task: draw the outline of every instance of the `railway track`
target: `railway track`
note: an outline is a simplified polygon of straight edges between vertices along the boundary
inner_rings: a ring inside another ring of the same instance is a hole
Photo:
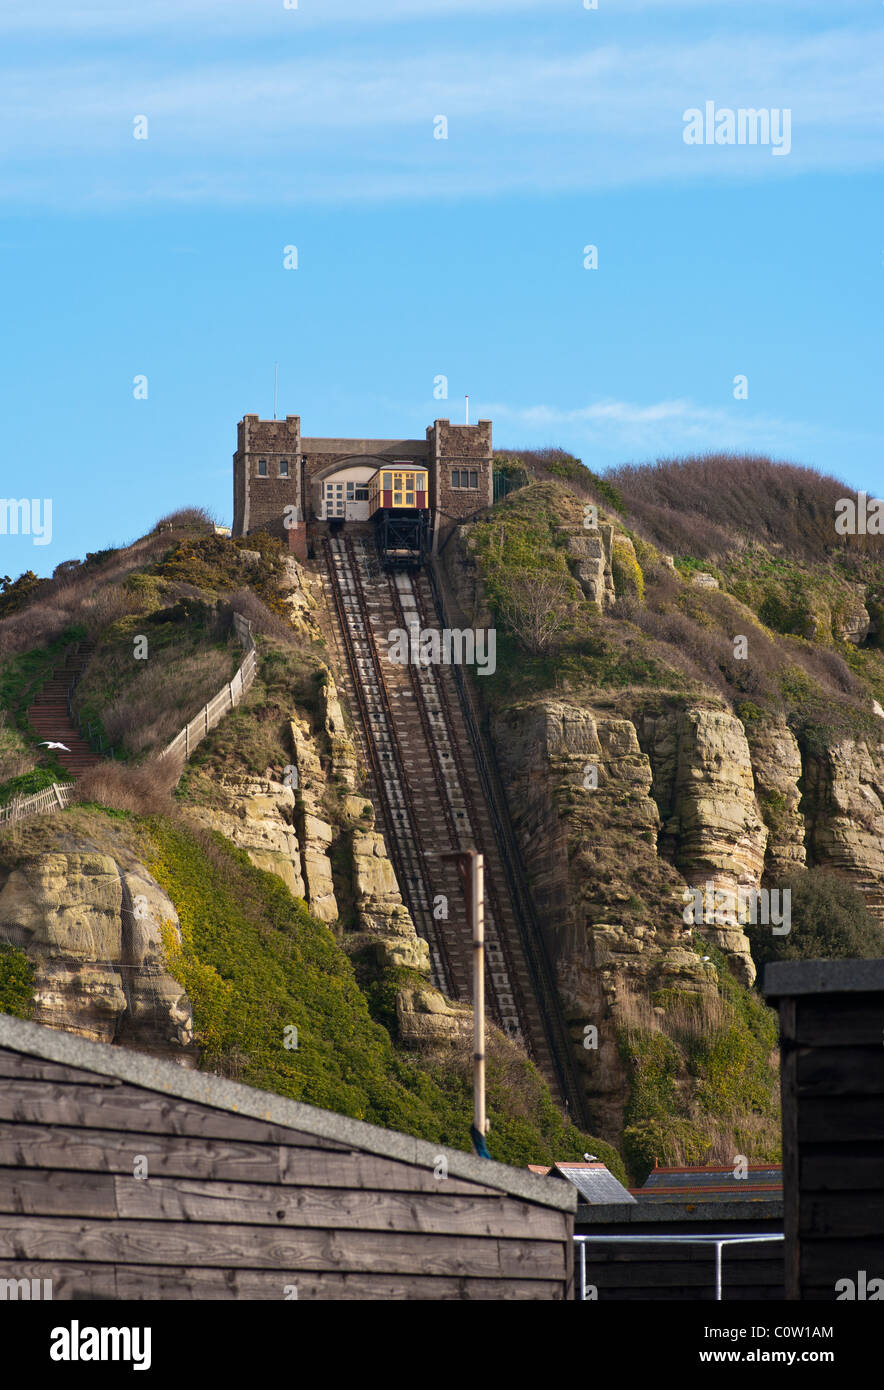
[[[456,866],[441,857],[455,850],[475,848],[485,855],[486,998],[491,1015],[508,1036],[523,1044],[576,1121],[583,1119],[582,1090],[574,1075],[570,1044],[548,963],[539,958],[541,943],[537,924],[528,920],[523,899],[528,892],[508,861],[516,846],[507,842],[481,741],[460,670],[453,666],[391,661],[388,650],[393,629],[438,629],[445,624],[439,598],[428,571],[390,573],[381,567],[372,541],[335,537],[324,541],[326,580],[350,674],[350,693],[362,723],[364,744],[399,885],[419,933],[429,942],[434,981],[451,999],[471,1000],[471,944],[463,891]]]

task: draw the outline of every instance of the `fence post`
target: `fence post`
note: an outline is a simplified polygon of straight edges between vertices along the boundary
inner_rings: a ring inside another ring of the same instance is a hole
[[[53,783],[53,788],[59,806],[62,807],[65,805],[65,801],[62,796],[60,789],[57,783]]]
[[[189,725],[185,724],[184,732],[185,738],[185,760],[187,760],[189,756]]]

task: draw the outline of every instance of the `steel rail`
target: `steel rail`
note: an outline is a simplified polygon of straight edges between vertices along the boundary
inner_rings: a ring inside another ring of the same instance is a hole
[[[323,539],[323,551],[330,589],[349,667],[354,693],[363,727],[365,743],[380,804],[387,844],[399,885],[420,935],[427,940],[431,950],[434,983],[448,995],[451,991],[451,968],[445,943],[434,924],[428,905],[430,901],[426,872],[416,853],[406,854],[406,846],[415,844],[413,835],[403,834],[402,812],[412,821],[414,812],[404,778],[404,769],[388,706],[381,694],[383,684],[364,601],[350,558],[339,542]],[[354,635],[354,627],[361,627],[361,636],[374,679],[378,708],[371,709],[366,686]],[[358,610],[351,622],[335,557],[346,572]],[[384,766],[377,724],[382,725],[392,765]],[[394,804],[390,782],[395,782],[399,805]]]

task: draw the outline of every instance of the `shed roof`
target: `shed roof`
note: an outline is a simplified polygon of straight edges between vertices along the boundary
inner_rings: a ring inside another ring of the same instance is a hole
[[[774,1202],[782,1200],[782,1173],[779,1165],[761,1165],[749,1168],[745,1178],[736,1178],[730,1165],[702,1167],[657,1167],[651,1171],[642,1187],[632,1190],[641,1202],[677,1202],[688,1198],[717,1203],[739,1200],[750,1202]]]
[[[576,1188],[583,1202],[592,1204],[613,1203],[633,1203],[636,1199],[620,1182],[602,1162],[558,1161],[550,1167],[546,1165],[529,1165],[529,1170],[540,1175],[563,1177]]]
[[[811,960],[771,962],[764,968],[763,992],[769,998],[814,994],[884,992],[884,959],[845,959],[841,960]]]
[[[548,1207],[574,1212],[577,1202],[576,1191],[568,1184],[547,1184],[531,1173],[321,1109],[205,1073],[186,1070],[176,1064],[120,1047],[94,1042],[32,1022],[0,1014],[0,1048],[119,1079],[133,1085],[203,1105],[269,1122],[383,1157],[434,1169],[440,1154],[446,1158],[449,1174]]]

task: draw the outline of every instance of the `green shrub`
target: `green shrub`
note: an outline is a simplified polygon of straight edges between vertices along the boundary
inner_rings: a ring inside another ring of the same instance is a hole
[[[5,943],[0,943],[0,1013],[24,1019],[32,1018],[34,1003],[34,986],[35,968],[23,951]]]
[[[758,925],[747,928],[753,959],[760,973],[766,963],[781,960],[864,958],[884,957],[884,929],[869,912],[862,894],[842,878],[823,868],[812,867],[784,879],[778,889],[790,892],[791,930],[785,935],[774,935],[770,926]]]

